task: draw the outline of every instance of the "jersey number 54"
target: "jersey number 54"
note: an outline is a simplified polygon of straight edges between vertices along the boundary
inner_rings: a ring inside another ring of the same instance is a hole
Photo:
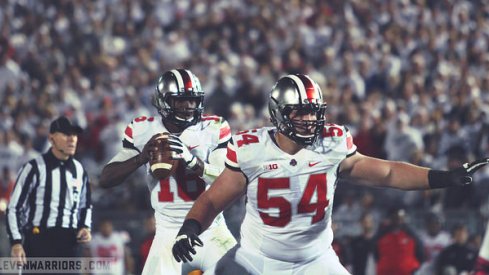
[[[279,212],[278,216],[272,216],[267,213],[259,211],[260,217],[264,223],[271,226],[282,227],[286,226],[291,221],[292,213],[292,205],[286,198],[279,196],[270,197],[268,194],[271,189],[290,189],[290,178],[258,178],[258,184],[257,202],[259,210],[260,209],[278,208]],[[327,200],[327,179],[326,174],[312,174],[309,178],[301,198],[297,207],[298,214],[315,213],[312,217],[311,224],[317,223],[323,219],[325,215],[325,210],[329,204],[329,200]],[[315,192],[317,192],[317,201],[313,204],[311,200]]]

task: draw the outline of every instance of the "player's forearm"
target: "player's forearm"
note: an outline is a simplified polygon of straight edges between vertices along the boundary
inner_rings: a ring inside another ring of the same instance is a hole
[[[185,220],[193,219],[199,222],[201,226],[201,232],[206,230],[210,226],[217,215],[223,210],[217,209],[207,195],[207,192],[200,195],[187,215]]]
[[[428,174],[429,168],[422,167],[403,162],[390,162],[390,166],[388,172],[379,182],[382,186],[393,188],[406,190],[410,190],[429,189],[430,187],[428,180]]]
[[[389,161],[357,154],[357,155],[345,160],[347,161],[343,164],[345,169],[341,172],[346,176],[358,181],[358,183],[369,186],[386,187],[407,190],[427,189],[431,187],[428,183],[428,173],[429,169],[424,167],[413,165],[405,162]]]
[[[122,183],[127,177],[144,164],[139,155],[137,155],[125,161],[121,162],[113,162],[108,164],[104,167],[101,175],[99,181],[100,186],[104,188],[108,188],[116,186]]]

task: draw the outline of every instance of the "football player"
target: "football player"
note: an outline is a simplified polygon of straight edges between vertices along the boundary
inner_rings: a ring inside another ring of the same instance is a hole
[[[147,172],[147,182],[151,195],[151,204],[155,211],[156,234],[143,270],[143,274],[186,274],[195,269],[207,270],[229,249],[236,243],[221,215],[214,219],[208,231],[201,236],[207,245],[196,250],[202,250],[192,263],[177,263],[171,253],[174,238],[183,222],[186,214],[199,196],[223,170],[227,144],[231,136],[229,124],[222,117],[202,115],[204,92],[201,87],[199,79],[189,70],[179,69],[165,72],[158,80],[153,103],[162,118],[142,116],[134,119],[125,130],[121,151],[104,167],[100,180],[101,187],[110,187],[119,185],[138,168],[144,165]],[[148,162],[155,147],[154,139],[164,132],[169,132],[168,141],[173,159],[179,159],[179,164],[176,173],[165,179],[159,180],[150,175]]]
[[[112,258],[109,270],[104,270],[104,273],[113,274],[125,274],[125,271],[129,274],[134,274],[134,260],[130,252],[128,244],[131,240],[129,234],[124,231],[115,231],[111,219],[103,219],[99,225],[99,231],[93,235],[91,242],[87,246],[86,257],[96,257],[100,258],[104,257],[108,258]]]
[[[201,242],[198,236],[208,228],[216,215],[239,196],[247,195],[246,213],[241,228],[241,241],[223,257],[209,274],[350,274],[341,264],[331,247],[333,236],[331,225],[331,215],[337,177],[347,177],[363,185],[397,188],[406,190],[438,188],[471,183],[471,174],[487,163],[487,158],[452,171],[437,171],[401,162],[386,161],[359,154],[347,128],[341,125],[325,124],[325,105],[319,85],[306,75],[297,74],[280,78],[271,91],[269,101],[269,111],[274,127],[257,129],[238,133],[232,137],[227,149],[226,168],[209,189],[199,197],[188,214],[177,236],[173,251],[176,260],[185,262],[192,261],[192,254],[198,253],[193,245]]]

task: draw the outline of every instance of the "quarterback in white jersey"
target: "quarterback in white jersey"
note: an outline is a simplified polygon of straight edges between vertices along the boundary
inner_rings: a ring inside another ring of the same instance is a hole
[[[199,197],[190,210],[179,232],[172,250],[176,261],[191,261],[191,254],[195,254],[194,244],[202,243],[198,235],[209,227],[216,215],[234,200],[245,194],[247,198],[246,213],[241,229],[241,242],[223,256],[216,266],[205,274],[286,274],[290,275],[307,274],[349,274],[339,261],[331,246],[333,237],[331,227],[331,214],[336,181],[337,177],[348,177],[363,185],[410,189],[437,188],[470,183],[472,173],[488,161],[477,161],[455,170],[447,171],[436,171],[402,162],[392,162],[365,156],[358,152],[346,127],[332,124],[324,125],[325,106],[319,86],[309,76],[299,74],[281,77],[270,92],[269,105],[270,117],[275,126],[236,134],[228,145],[226,167],[210,188]]]
[[[223,169],[227,143],[232,135],[229,125],[222,117],[202,115],[203,92],[197,77],[187,70],[173,70],[163,73],[158,82],[155,98],[155,106],[163,118],[141,116],[133,120],[125,130],[122,150],[104,167],[101,178],[101,186],[109,187],[120,183],[141,165],[146,165],[146,182],[151,193],[151,204],[155,212],[156,234],[143,270],[143,274],[186,274],[194,269],[207,270],[229,249],[236,243],[224,222],[222,215],[215,219],[211,228],[203,238],[207,239],[206,247],[200,247],[201,252],[192,263],[178,264],[171,255],[171,248],[178,231],[187,213],[198,196],[206,190]],[[150,174],[148,165],[149,155],[154,148],[154,139],[163,132],[170,133],[169,140],[172,158],[180,160],[176,172],[165,179],[157,180]]]

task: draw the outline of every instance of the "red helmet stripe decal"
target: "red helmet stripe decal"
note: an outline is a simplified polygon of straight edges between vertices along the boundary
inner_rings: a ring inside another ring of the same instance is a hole
[[[298,76],[301,80],[304,86],[307,98],[307,99],[309,102],[313,102],[314,100],[318,99],[317,96],[316,88],[314,82],[308,77],[304,75],[298,75]]]
[[[177,71],[181,74],[183,80],[184,88],[184,92],[190,91],[192,90],[194,85],[193,84],[192,78],[187,70],[181,70],[183,69]]]

